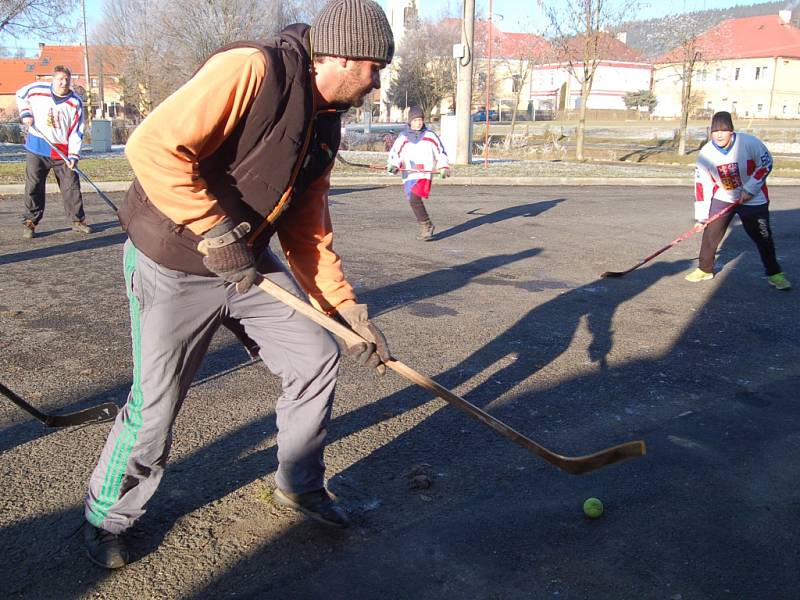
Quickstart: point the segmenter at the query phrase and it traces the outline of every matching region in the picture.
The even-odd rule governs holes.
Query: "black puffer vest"
[[[248,112],[216,152],[199,163],[199,172],[227,215],[236,222],[248,221],[251,226],[251,245],[257,257],[268,244],[279,216],[291,208],[293,201],[300,199],[310,184],[321,176],[334,160],[340,141],[340,114],[335,111],[315,112],[313,104],[311,63],[307,25],[297,24],[286,28],[274,39],[261,42],[242,42],[220,48],[217,53],[238,47],[259,48],[267,58],[267,71],[262,87]],[[147,197],[136,178],[128,191],[119,213],[120,222],[137,248],[150,258],[169,268],[200,275],[213,275],[204,266],[197,246],[201,238],[184,226],[175,223],[158,210]]]

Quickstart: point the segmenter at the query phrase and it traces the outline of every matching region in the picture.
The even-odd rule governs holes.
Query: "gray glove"
[[[228,282],[236,284],[236,291],[241,294],[247,291],[258,277],[252,252],[246,243],[246,237],[250,230],[250,224],[244,221],[235,227],[232,220],[226,217],[223,221],[205,233],[201,245],[206,254],[203,260],[204,265],[211,271]]]
[[[386,373],[384,363],[391,358],[386,340],[380,330],[369,321],[367,306],[363,304],[354,304],[337,309],[338,314],[352,330],[367,341],[346,347],[345,353],[367,368],[374,368],[379,375]]]

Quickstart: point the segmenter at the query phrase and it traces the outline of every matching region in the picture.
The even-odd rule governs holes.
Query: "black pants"
[[[52,168],[63,198],[65,212],[70,221],[82,221],[85,217],[79,179],[77,172],[71,170],[63,160],[38,155],[28,151],[26,161],[25,211],[22,220],[31,220],[35,225],[40,222],[43,216],[45,207],[45,188],[47,176]]]
[[[713,272],[716,251],[732,219],[734,214],[738,214],[744,228],[749,237],[753,240],[757,248],[766,273],[769,276],[779,273],[781,269],[777,261],[774,243],[770,226],[768,204],[751,206],[738,206],[730,212],[708,225],[703,232],[699,261],[699,268],[705,272]],[[710,215],[712,216],[730,204],[714,199],[711,204]]]
[[[409,203],[417,221],[421,223],[425,221],[430,220],[428,213],[422,201],[421,197],[415,194],[411,193],[409,197]]]

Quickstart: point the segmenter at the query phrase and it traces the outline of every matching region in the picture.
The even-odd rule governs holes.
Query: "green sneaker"
[[[685,276],[685,280],[691,282],[699,282],[712,279],[714,278],[714,273],[709,273],[697,268],[693,271]]]
[[[775,274],[768,277],[768,282],[778,290],[786,291],[791,289],[791,284],[785,276],[781,271],[780,273]]]

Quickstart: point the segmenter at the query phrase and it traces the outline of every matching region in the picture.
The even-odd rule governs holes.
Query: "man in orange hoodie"
[[[161,480],[169,451],[172,425],[216,329],[223,320],[235,319],[255,343],[265,364],[282,379],[282,393],[276,404],[278,459],[274,500],[331,527],[347,527],[349,518],[324,487],[323,448],[333,400],[339,356],[338,346],[326,331],[252,285],[264,276],[299,295],[305,292],[316,307],[341,319],[367,341],[347,349],[360,363],[381,373],[389,356],[386,340],[357,300],[332,246],[333,234],[327,202],[331,171],[339,144],[341,112],[361,104],[365,95],[380,86],[379,71],[391,61],[395,45],[386,16],[374,0],[330,0],[311,25],[293,24],[271,40],[233,44],[215,52],[186,84],[158,106],[133,133],[125,150],[136,177],[118,214],[129,237],[124,249],[124,269],[131,314],[134,372],[130,394],[114,425],[91,478],[85,502],[85,548],[92,561],[107,568],[119,568],[130,560],[122,535],[137,520]],[[271,235],[278,235],[291,275],[269,249]]]

